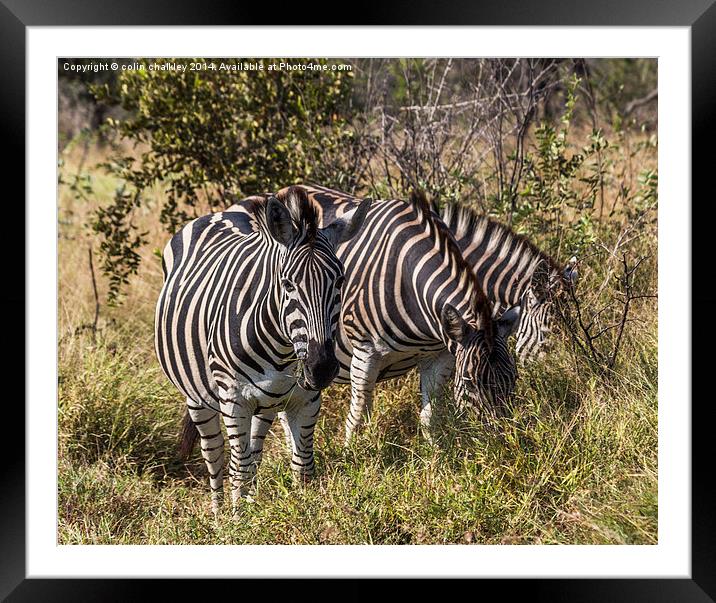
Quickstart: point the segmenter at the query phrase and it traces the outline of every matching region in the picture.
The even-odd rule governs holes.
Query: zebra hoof
[[[220,513],[221,509],[223,505],[223,493],[213,493],[211,501],[211,511],[216,519]]]
[[[232,492],[232,508],[234,511],[239,508],[242,503],[254,503],[256,502],[253,496],[254,492],[244,490]]]

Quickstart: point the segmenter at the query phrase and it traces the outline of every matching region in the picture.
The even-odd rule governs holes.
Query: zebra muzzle
[[[303,374],[305,383],[302,387],[314,390],[321,390],[328,386],[335,378],[338,374],[340,368],[334,352],[334,343],[332,338],[320,344],[315,341],[310,341],[308,345],[308,353],[305,361]]]

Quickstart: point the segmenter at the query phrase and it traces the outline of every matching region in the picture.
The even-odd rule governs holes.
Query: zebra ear
[[[355,236],[362,226],[369,209],[372,202],[372,198],[364,198],[356,208],[346,213],[326,227],[322,229],[323,234],[325,235],[334,247],[341,243],[350,239]]]
[[[572,257],[569,261],[564,269],[563,273],[563,277],[566,283],[568,283],[571,287],[575,286],[578,278],[578,271],[576,266],[577,262],[577,257]]]
[[[521,311],[521,305],[515,305],[504,312],[500,318],[496,322],[497,333],[498,337],[505,339],[514,333],[519,322]]]
[[[289,211],[276,197],[272,196],[267,202],[266,211],[267,224],[269,232],[276,241],[284,246],[288,246],[294,238],[296,231]]]
[[[444,304],[441,314],[441,321],[442,327],[449,339],[457,343],[463,342],[469,334],[471,327],[451,304]]]

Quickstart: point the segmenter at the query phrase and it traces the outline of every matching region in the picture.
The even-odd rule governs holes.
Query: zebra
[[[198,434],[201,440],[201,452],[209,473],[212,512],[218,513],[223,498],[224,438],[221,427],[222,418],[230,444],[229,475],[233,508],[242,499],[250,499],[263,449],[263,439],[277,412],[284,413],[291,453],[291,468],[299,480],[307,480],[314,472],[313,434],[321,403],[321,391],[333,380],[339,369],[334,347],[344,273],[341,261],[336,257],[335,247],[357,234],[371,203],[369,198],[321,229],[317,213],[302,188],[292,187],[278,194],[252,196],[222,211],[195,219],[183,227],[166,245],[162,260],[164,283],[155,310],[155,351],[166,376],[187,397],[182,452],[190,451]]]
[[[473,208],[453,202],[449,202],[440,207],[433,203],[433,209],[452,232],[467,263],[472,266],[481,287],[492,304],[492,317],[498,317],[510,308],[519,308],[519,321],[515,331],[515,350],[520,363],[524,364],[544,355],[554,323],[557,304],[576,283],[578,275],[574,256],[563,268],[549,255],[538,248],[527,238],[514,232],[507,226],[477,213]],[[357,199],[344,193],[318,186],[311,186],[311,200],[318,206],[320,215],[330,219],[358,203]]]
[[[524,364],[531,360],[544,356],[555,319],[556,306],[576,283],[578,277],[577,258],[573,256],[563,268],[549,255],[541,250],[525,237],[516,233],[504,224],[479,214],[472,208],[452,202],[444,205],[439,211],[440,216],[454,235],[465,259],[472,267],[483,289],[493,305],[493,315],[499,315],[508,308],[517,305],[521,308],[520,319],[515,334],[515,349],[520,363]]]
[[[336,254],[343,263],[346,279],[336,349],[340,369],[335,382],[351,384],[351,403],[345,427],[345,443],[349,443],[364,414],[371,412],[375,383],[403,375],[416,366],[420,374],[421,400],[420,425],[429,440],[432,429],[432,402],[440,397],[450,376],[456,371],[453,393],[458,403],[483,412],[503,414],[514,389],[517,376],[515,360],[507,348],[507,338],[519,318],[519,307],[511,308],[497,320],[492,319],[490,306],[470,266],[466,263],[452,235],[422,195],[413,195],[410,200],[375,200],[358,235],[336,247]],[[302,186],[317,209],[320,223],[329,223],[353,209],[354,200],[332,190],[314,186]]]

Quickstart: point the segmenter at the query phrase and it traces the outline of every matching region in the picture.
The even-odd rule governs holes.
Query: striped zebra
[[[199,431],[202,455],[209,472],[213,512],[218,511],[223,495],[224,439],[221,427],[222,418],[230,445],[229,473],[234,507],[241,498],[249,498],[267,430],[278,411],[284,412],[292,454],[291,467],[299,478],[306,479],[314,472],[313,433],[321,402],[320,391],[332,381],[339,369],[334,350],[335,333],[339,316],[343,268],[333,248],[358,233],[371,201],[366,200],[325,227],[319,228],[317,212],[301,188],[291,188],[274,196],[253,196],[224,211],[199,218],[187,224],[170,240],[163,253],[164,284],[157,303],[155,321],[155,350],[167,378],[186,396],[187,410],[182,451],[190,451]]]
[[[455,237],[465,259],[472,267],[484,291],[493,304],[493,315],[498,315],[511,306],[519,305],[521,309],[520,320],[516,330],[515,352],[522,363],[543,355],[552,329],[556,312],[556,305],[569,288],[575,285],[578,274],[574,256],[563,268],[547,254],[540,250],[524,236],[517,234],[505,225],[481,215],[471,208],[448,202],[439,212],[441,217]]]
[[[337,247],[336,252],[344,267],[346,280],[336,350],[340,368],[336,382],[351,383],[351,406],[346,422],[346,443],[350,440],[365,414],[371,410],[375,383],[403,375],[416,366],[420,372],[421,406],[420,421],[426,435],[430,434],[433,401],[441,395],[450,376],[456,372],[453,392],[457,401],[488,412],[503,413],[516,381],[515,362],[507,347],[507,337],[518,321],[519,308],[511,309],[498,320],[492,320],[490,306],[470,266],[466,263],[454,238],[423,197],[415,196],[410,201],[388,200],[374,202],[358,235]],[[354,200],[329,189],[304,186],[317,209],[320,223],[335,221],[354,207]]]
[[[572,258],[563,268],[551,257],[537,248],[531,241],[502,224],[477,213],[474,209],[454,203],[448,203],[440,209],[433,207],[452,233],[467,263],[472,266],[481,287],[492,304],[493,317],[499,316],[511,307],[520,307],[519,322],[516,329],[516,353],[522,364],[544,353],[554,323],[556,303],[577,280],[576,258]],[[318,206],[322,219],[328,220],[358,203],[356,198],[330,189],[316,186],[307,188],[311,200]]]

